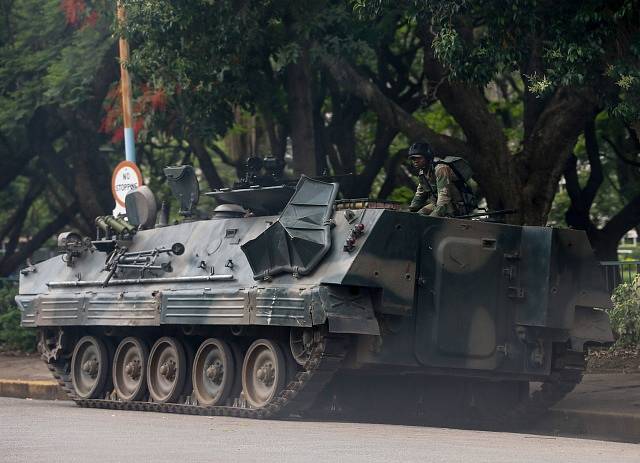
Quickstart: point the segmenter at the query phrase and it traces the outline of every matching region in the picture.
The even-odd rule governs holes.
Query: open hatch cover
[[[338,183],[327,183],[302,176],[297,185],[295,192],[282,212],[278,220],[257,237],[241,246],[251,266],[255,279],[262,279],[281,273],[288,273],[304,275],[312,271],[331,247],[330,221],[333,211],[333,204],[338,191]]]

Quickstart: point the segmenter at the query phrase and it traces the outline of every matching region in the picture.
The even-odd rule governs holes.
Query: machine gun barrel
[[[173,252],[173,248],[169,248],[159,247],[161,248],[156,248],[148,250],[137,251],[133,252],[127,252],[123,257],[127,258],[138,257],[144,257],[157,255],[162,253],[166,253]]]
[[[151,256],[129,256],[125,255],[119,259],[119,264],[143,264],[147,263],[151,260]]]
[[[118,267],[118,261],[122,255],[126,253],[126,248],[117,248],[111,255],[108,259],[105,269],[109,271],[102,285],[104,287],[106,287],[111,279],[114,275]]]
[[[465,215],[454,217],[457,218],[463,219],[488,216],[503,215],[512,214],[517,212],[517,210],[513,209],[507,209],[503,210],[489,211],[484,212]]]
[[[118,263],[118,268],[140,269],[151,270],[166,270],[168,266],[164,265],[156,265],[134,264],[126,264]]]

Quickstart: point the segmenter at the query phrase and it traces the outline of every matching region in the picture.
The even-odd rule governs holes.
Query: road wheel
[[[149,350],[145,343],[141,339],[133,337],[128,337],[120,342],[114,356],[112,373],[114,385],[118,398],[124,401],[137,401],[142,399],[146,392],[146,368],[149,355]]]
[[[264,339],[260,339],[253,342],[245,355],[242,370],[242,385],[246,400],[249,405],[254,408],[261,408],[268,404],[284,387],[286,375],[286,365],[284,356],[280,347],[277,343]]]
[[[194,395],[199,404],[208,406],[221,405],[229,396],[232,391],[234,379],[236,373],[234,357],[230,346],[224,341],[214,338],[210,338],[203,342],[196,353],[193,364],[192,379]]]
[[[109,374],[109,352],[105,343],[100,339],[94,336],[83,336],[76,344],[72,356],[72,360],[71,371],[72,381],[76,395],[82,399],[92,399],[102,397],[108,382]]]
[[[154,402],[165,403],[177,401],[182,393],[185,384],[187,368],[187,362],[184,348],[178,339],[170,337],[163,337],[156,341],[151,350],[147,366],[147,384],[150,395]]]

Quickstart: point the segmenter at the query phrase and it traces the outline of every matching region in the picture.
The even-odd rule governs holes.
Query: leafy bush
[[[11,284],[0,285],[0,349],[19,350],[26,352],[34,351],[36,344],[34,329],[26,329],[20,326],[20,312],[15,303],[14,298],[17,292],[17,285]]]
[[[612,328],[617,338],[616,347],[633,347],[640,346],[640,275],[636,275],[632,282],[622,284],[617,287],[612,297],[614,308],[609,311],[609,314]]]

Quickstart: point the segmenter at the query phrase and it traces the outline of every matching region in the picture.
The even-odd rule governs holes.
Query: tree
[[[566,190],[570,202],[564,213],[566,224],[586,231],[598,257],[602,260],[616,260],[618,244],[625,233],[640,223],[640,161],[640,145],[633,129],[626,127],[617,120],[602,115],[598,117],[594,116],[587,123],[584,129],[584,143],[579,143],[574,154],[569,157],[564,172]]]
[[[104,138],[99,133],[104,98],[117,75],[116,51],[110,30],[112,18],[110,7],[101,9],[100,1],[90,6],[83,2],[22,0],[7,3],[1,13],[4,26],[0,46],[0,156],[3,161],[0,178],[3,189],[2,200],[7,207],[3,209],[0,241],[5,242],[5,252],[0,262],[0,275],[10,274],[55,233],[70,222],[86,233],[92,233],[94,216],[108,212],[112,206],[108,185],[110,169],[105,159],[98,154]],[[19,238],[27,238],[26,242],[19,245]]]
[[[565,165],[582,130],[593,113],[608,103],[611,110],[627,117],[635,111],[626,95],[625,84],[614,81],[623,68],[612,64],[624,61],[630,88],[638,72],[637,49],[630,45],[638,30],[636,10],[633,2],[569,2],[557,3],[522,1],[505,8],[503,2],[448,1],[430,2],[400,2],[360,1],[354,3],[361,11],[379,16],[400,9],[403,15],[416,18],[419,24],[424,56],[424,70],[431,90],[464,131],[464,139],[445,137],[426,127],[382,93],[380,88],[358,72],[346,60],[330,55],[324,57],[325,66],[342,86],[361,98],[390,126],[398,129],[412,139],[425,138],[442,154],[462,154],[470,161],[491,208],[515,208],[519,213],[509,219],[516,223],[545,224]],[[520,120],[521,136],[515,144],[505,134],[505,122],[491,107],[484,89],[489,84],[500,80],[508,82],[510,87],[505,97],[519,102],[523,108]]]
[[[402,197],[414,186],[402,161],[409,142],[425,138],[441,153],[467,156],[475,170],[480,188],[491,208],[516,208],[513,223],[545,224],[561,177],[565,175],[572,205],[566,221],[585,228],[603,254],[611,253],[610,237],[640,220],[636,207],[610,208],[604,221],[596,220],[606,185],[614,184],[631,206],[638,191],[626,189],[630,170],[614,168],[614,162],[602,161],[604,173],[615,172],[614,182],[597,183],[598,156],[588,156],[581,142],[594,118],[600,153],[637,162],[630,140],[637,139],[638,101],[638,18],[635,2],[571,1],[551,5],[548,1],[519,0],[504,9],[504,2],[455,0],[430,2],[361,0],[348,4],[341,0],[174,2],[166,0],[125,0],[128,22],[114,34],[126,34],[132,44],[138,160],[153,188],[165,195],[161,168],[169,164],[196,163],[212,189],[229,183],[245,155],[268,152],[281,158],[292,154],[295,173],[341,175],[341,189],[346,196]],[[112,29],[114,3],[101,0],[13,0],[3,5],[0,50],[0,146],[4,169],[0,169],[0,182],[3,186],[0,237],[9,252],[0,263],[0,272],[9,272],[22,257],[19,237],[30,236],[34,247],[47,239],[43,233],[69,223],[90,234],[94,216],[109,212],[112,206],[108,185],[110,169],[121,155],[117,61]],[[620,126],[627,125],[624,140],[603,125],[603,113]],[[591,160],[594,181],[586,181]]]
[[[371,118],[361,100],[347,93],[328,77],[318,58],[320,51],[331,50],[353,56],[368,54],[366,72],[381,85],[389,84],[384,91],[408,111],[412,112],[434,100],[426,101],[421,92],[423,75],[415,60],[420,50],[414,22],[407,24],[398,14],[372,24],[359,23],[345,2],[335,0],[292,2],[279,1],[257,2],[218,2],[210,6],[195,2],[177,6],[170,1],[126,1],[129,21],[126,29],[134,46],[133,56],[138,75],[146,75],[148,80],[161,80],[168,88],[180,88],[181,94],[202,102],[202,107],[216,107],[215,120],[205,123],[208,113],[199,114],[197,106],[190,106],[192,123],[207,129],[208,139],[223,135],[231,125],[238,108],[258,116],[264,126],[274,155],[284,156],[287,137],[292,141],[294,171],[311,175],[333,172],[338,175],[355,174],[358,179],[341,178],[342,190],[348,195],[367,196],[389,157],[389,149],[398,132],[382,121]],[[366,132],[367,141],[356,138]]]

